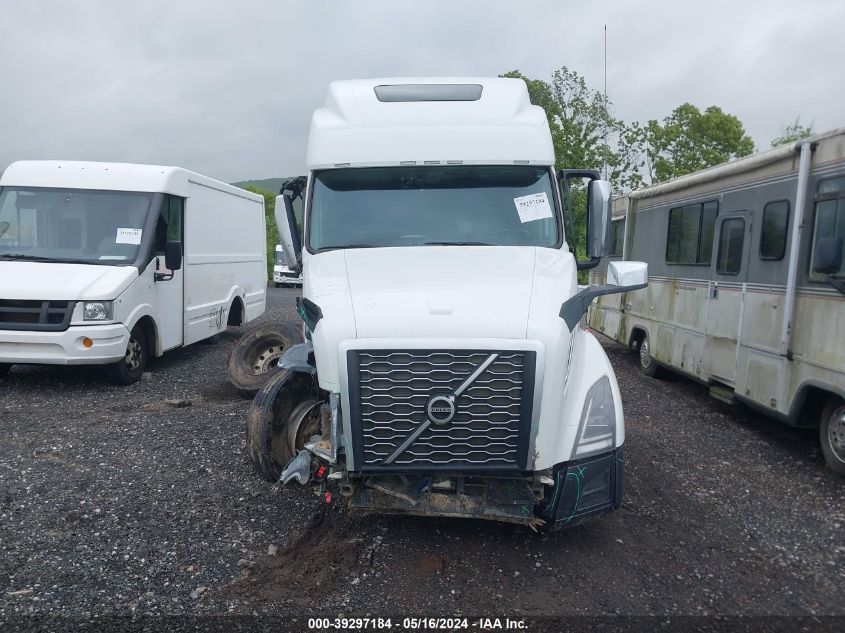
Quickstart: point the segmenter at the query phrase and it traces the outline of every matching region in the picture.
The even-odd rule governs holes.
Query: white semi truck
[[[611,262],[605,284],[578,290],[576,270],[597,265],[604,255],[610,223],[611,187],[594,172],[556,172],[553,146],[545,112],[532,104],[521,79],[433,79],[342,80],[330,84],[325,106],[313,114],[307,152],[308,177],[286,183],[275,209],[286,259],[302,269],[304,292],[298,309],[304,321],[305,341],[286,350],[281,367],[256,395],[248,420],[247,448],[259,472],[269,480],[308,482],[324,494],[340,491],[354,508],[376,512],[473,517],[560,528],[618,508],[622,501],[624,426],[619,390],[611,365],[597,340],[579,324],[593,297],[641,288],[648,283],[645,263]],[[577,180],[588,183],[587,261],[577,261],[562,202]],[[299,235],[291,201],[300,194],[304,202],[304,230]]]
[[[20,161],[8,166],[0,180],[0,378],[15,364],[106,365],[117,383],[130,384],[140,379],[149,358],[181,346],[214,337],[231,325],[241,325],[264,313],[266,290],[266,247],[263,197],[177,167],[73,161]]]

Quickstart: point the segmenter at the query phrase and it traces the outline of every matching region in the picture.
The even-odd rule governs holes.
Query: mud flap
[[[590,458],[558,465],[554,473],[555,485],[551,500],[542,514],[553,530],[571,527],[599,515],[618,509],[622,505],[624,461],[622,446],[614,451]]]

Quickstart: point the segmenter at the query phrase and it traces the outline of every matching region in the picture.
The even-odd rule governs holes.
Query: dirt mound
[[[267,603],[286,603],[298,606],[314,606],[316,595],[321,603],[341,582],[366,571],[372,564],[373,545],[369,546],[360,536],[361,532],[358,520],[339,508],[327,508],[322,512],[316,515],[307,528],[296,533],[290,545],[284,550],[274,555],[263,555],[251,565],[243,567],[241,577],[222,590],[226,596],[251,605]]]

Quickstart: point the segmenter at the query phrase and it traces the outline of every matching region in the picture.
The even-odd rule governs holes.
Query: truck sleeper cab
[[[0,376],[14,364],[107,365],[116,382],[129,385],[141,378],[148,358],[177,347],[212,337],[231,325],[241,325],[264,312],[266,285],[266,254],[264,250],[264,210],[262,197],[176,167],[65,161],[19,161],[9,166],[0,180],[0,350]],[[224,230],[236,224],[239,231]]]
[[[631,262],[613,267],[607,285],[577,291],[576,269],[601,260],[609,224],[610,187],[593,172],[557,173],[545,112],[530,104],[524,82],[510,79],[389,79],[333,82],[324,107],[313,114],[308,149],[309,176],[287,184],[276,204],[281,244],[289,261],[301,262],[304,294],[299,306],[309,339],[282,357],[283,371],[256,396],[248,427],[248,448],[260,472],[270,480],[310,482],[321,492],[336,486],[353,507],[366,511],[484,518],[540,526],[563,527],[617,508],[622,498],[624,428],[618,384],[600,344],[578,324],[590,301],[597,295],[646,285],[646,266]],[[586,176],[589,207],[588,261],[577,263],[566,240],[559,181],[567,189]],[[296,230],[292,200],[300,194],[304,201],[304,236]],[[273,435],[285,435],[285,441],[273,444]]]

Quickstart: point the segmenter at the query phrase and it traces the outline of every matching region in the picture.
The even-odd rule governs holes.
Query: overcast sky
[[[603,24],[608,27],[608,90],[617,116],[629,121],[661,118],[686,100],[702,108],[714,104],[739,117],[761,150],[797,115],[820,131],[845,125],[845,2],[838,0],[683,0],[594,1],[544,0],[319,0],[276,2],[192,0],[4,0],[0,25],[0,98],[0,171],[16,159],[53,158],[175,164],[227,181],[302,174],[310,113],[322,103],[327,83],[333,79],[388,76],[495,75],[515,68],[532,77],[548,79],[553,70],[565,64],[584,75],[593,88],[602,88]]]

